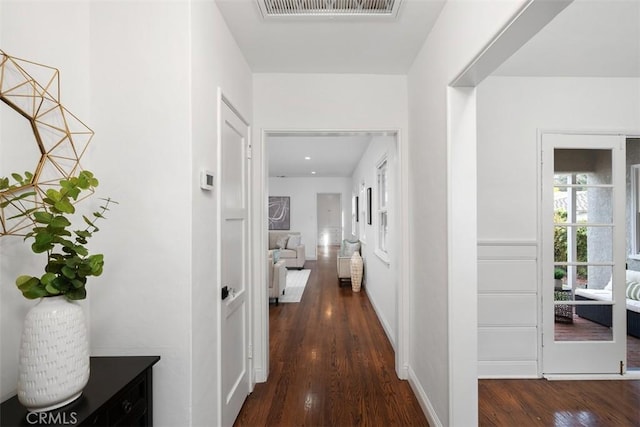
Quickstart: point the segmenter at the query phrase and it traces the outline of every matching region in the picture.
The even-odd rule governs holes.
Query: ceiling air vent
[[[264,17],[311,17],[318,16],[322,17],[351,16],[361,16],[396,17],[401,0],[256,0]]]

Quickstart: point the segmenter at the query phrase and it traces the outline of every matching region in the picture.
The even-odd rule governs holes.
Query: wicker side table
[[[559,305],[555,305],[555,322],[562,323],[573,323],[573,305],[557,304]],[[555,290],[554,293],[554,301],[568,301],[572,299],[572,290]]]

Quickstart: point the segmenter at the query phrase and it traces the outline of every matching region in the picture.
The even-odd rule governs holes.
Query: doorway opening
[[[366,182],[365,194],[360,206],[371,207],[366,214],[371,219],[365,226],[370,229],[366,243],[370,251],[371,269],[381,263],[389,278],[383,286],[375,287],[375,281],[369,283],[370,299],[378,300],[376,311],[396,352],[396,371],[400,379],[407,379],[405,358],[407,354],[397,338],[408,322],[401,306],[405,300],[405,273],[408,269],[406,256],[408,240],[406,198],[407,191],[407,169],[403,167],[405,147],[397,130],[373,131],[263,131],[261,149],[263,161],[262,181],[255,184],[263,187],[262,198],[259,202],[260,212],[256,212],[258,223],[264,224],[261,230],[262,242],[256,253],[258,257],[263,257],[261,264],[266,265],[267,251],[261,250],[269,243],[268,210],[269,197],[289,197],[290,203],[289,231],[300,233],[307,260],[317,260],[319,255],[318,248],[326,244],[337,246],[345,239],[359,239],[364,237],[355,218],[365,221],[357,208],[355,212],[353,202],[359,194],[361,182]],[[373,190],[378,187],[377,167],[382,158],[388,161],[390,179],[386,186],[393,195],[393,205],[386,208],[388,221],[385,228],[391,234],[387,239],[389,259],[383,260],[375,254],[378,233],[372,231],[380,225],[374,217],[376,194]],[[269,361],[269,311],[260,302],[264,286],[260,286],[256,303],[255,344],[256,382],[267,381]],[[334,198],[331,219],[322,218],[321,208],[330,198]],[[265,283],[266,274],[260,274],[260,283]],[[371,195],[367,201],[366,194]]]
[[[318,193],[316,198],[317,214],[317,225],[318,245],[322,247],[335,246],[339,246],[343,237],[343,224],[345,215],[350,216],[350,212],[343,212],[342,205],[342,193]]]
[[[640,272],[640,137],[627,137],[626,142],[626,201],[627,261],[626,270]],[[640,319],[640,302],[627,298],[627,369],[636,371],[640,370]]]

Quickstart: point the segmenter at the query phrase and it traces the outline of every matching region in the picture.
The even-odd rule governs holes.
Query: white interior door
[[[342,238],[342,222],[341,193],[319,193],[317,196],[317,212],[318,234],[318,245],[324,246],[331,245],[340,245]]]
[[[220,107],[220,126],[221,136],[219,158],[219,172],[220,240],[221,304],[220,334],[221,346],[220,368],[221,386],[221,426],[232,426],[250,390],[249,379],[249,328],[248,297],[249,287],[247,282],[249,277],[248,224],[248,126],[222,97]]]
[[[616,135],[549,134],[542,134],[542,208],[541,213],[542,239],[543,373],[547,375],[558,374],[608,374],[623,373],[626,367],[625,239],[625,146],[623,137]],[[580,297],[582,289],[606,295],[606,287],[611,280],[613,290],[610,299],[584,299]],[[597,310],[603,317],[597,322],[583,310]],[[556,273],[564,278],[556,285]]]

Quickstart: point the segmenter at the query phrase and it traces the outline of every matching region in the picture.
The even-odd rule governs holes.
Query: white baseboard
[[[254,372],[255,383],[263,383],[267,381],[267,376],[266,378],[265,371],[261,368],[259,369],[255,369]]]
[[[550,381],[560,381],[583,380],[634,380],[636,381],[640,379],[640,372],[636,371],[628,371],[624,375],[614,374],[552,374],[544,375],[544,378]]]
[[[395,353],[397,351],[395,338],[392,334],[391,329],[386,319],[382,315],[381,317],[381,312],[375,302],[367,291],[368,298],[384,330],[387,337],[391,344]],[[366,292],[366,287],[362,286],[362,290]],[[363,284],[366,285],[366,283]]]
[[[442,423],[439,419],[433,406],[428,398],[426,393],[422,385],[418,380],[413,370],[408,366],[408,380],[411,387],[414,392],[430,426],[435,427],[443,427]]]

